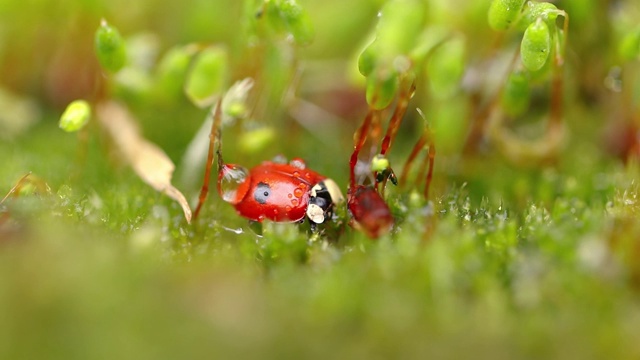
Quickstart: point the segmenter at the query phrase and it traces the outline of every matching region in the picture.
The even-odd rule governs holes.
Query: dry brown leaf
[[[165,194],[179,203],[183,210],[186,220],[190,223],[192,215],[191,209],[184,195],[170,183],[175,166],[163,150],[156,145],[143,138],[133,117],[123,105],[113,101],[97,104],[96,111],[98,120],[107,131],[115,144],[118,150],[141,179],[156,190]]]

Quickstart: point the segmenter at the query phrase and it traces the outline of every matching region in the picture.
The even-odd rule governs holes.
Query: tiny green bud
[[[529,81],[525,73],[521,72],[514,72],[508,78],[502,94],[501,103],[503,109],[507,115],[516,117],[523,114],[527,110],[529,106],[531,93]]]
[[[256,153],[264,150],[268,146],[273,143],[276,137],[276,131],[271,127],[262,127],[243,132],[239,137],[238,142],[240,149],[246,153]]]
[[[221,92],[226,82],[227,70],[227,54],[225,50],[219,47],[212,46],[205,49],[197,56],[192,67],[185,85],[185,92],[189,99],[196,105],[202,107],[211,105],[215,99]]]
[[[312,41],[314,37],[314,32],[313,25],[307,13],[296,0],[282,0],[278,2],[278,6],[280,14],[288,31],[293,37],[297,44],[303,46],[309,45]]]
[[[425,10],[424,5],[421,1],[411,0],[391,0],[384,5],[380,13],[380,19],[376,29],[378,48],[381,56],[385,58],[394,58],[399,55],[407,55],[414,46],[418,37],[421,33],[423,25]]]
[[[526,0],[492,0],[488,13],[488,22],[490,27],[495,30],[507,30],[518,17]]]
[[[120,70],[125,64],[127,59],[126,52],[126,46],[124,41],[117,29],[111,26],[104,20],[102,20],[101,24],[97,30],[95,36],[95,48],[96,54],[101,65],[105,70],[114,73]]]
[[[396,74],[389,71],[378,71],[367,77],[366,92],[366,99],[368,104],[373,108],[377,110],[384,109],[393,101],[398,89],[398,78]]]
[[[375,41],[371,43],[363,50],[358,59],[358,69],[360,73],[364,76],[369,76],[374,70],[376,64],[377,58]]]
[[[59,121],[59,127],[63,130],[67,132],[74,132],[79,130],[84,127],[89,120],[91,113],[91,108],[88,102],[84,100],[75,100],[69,104],[63,113]]]
[[[524,8],[522,17],[518,24],[518,29],[525,30],[530,25],[536,22],[539,17],[551,28],[555,27],[555,22],[559,14],[561,13],[554,4],[547,2],[540,2],[528,1]]]
[[[521,44],[521,49],[520,54],[523,65],[530,71],[536,71],[542,68],[548,60],[551,49],[551,41],[549,28],[546,23],[540,17],[535,23],[530,24],[524,34]]]
[[[371,161],[371,170],[375,172],[382,172],[389,169],[390,167],[390,163],[388,159],[383,155],[379,154],[376,154]]]
[[[171,97],[177,97],[182,93],[191,59],[194,53],[191,46],[179,46],[171,49],[163,56],[158,65],[157,70],[157,79],[158,91]]]
[[[636,59],[640,57],[640,29],[639,29],[625,35],[620,43],[618,50],[619,54],[624,61],[630,61]]]
[[[409,54],[409,57],[413,63],[418,64],[423,63],[424,59],[427,58],[434,49],[443,42],[451,35],[451,31],[445,27],[435,26],[429,26],[423,30],[417,40],[416,45]]]
[[[440,98],[445,98],[454,94],[459,87],[460,82],[465,69],[465,59],[466,53],[464,37],[458,36],[444,43],[434,50],[427,63],[427,71],[430,87],[434,95]]]

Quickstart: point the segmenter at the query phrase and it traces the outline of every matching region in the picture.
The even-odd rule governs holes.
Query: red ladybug
[[[218,183],[218,191],[222,198],[234,206],[238,214],[250,220],[260,222],[266,219],[277,222],[296,222],[304,220],[305,216],[314,224],[322,223],[331,215],[334,204],[343,202],[344,198],[335,182],[316,172],[306,168],[306,164],[301,159],[294,159],[289,164],[267,161],[249,170],[241,166],[233,164],[223,164],[219,166]]]
[[[267,161],[249,170],[237,164],[226,164],[222,157],[221,124],[221,99],[211,111],[213,119],[210,137],[209,151],[204,180],[194,218],[197,218],[208,193],[208,186],[214,155],[214,146],[218,167],[217,189],[222,199],[234,206],[238,214],[250,220],[260,222],[266,219],[277,222],[296,222],[303,221],[305,216],[310,220],[312,227],[323,222],[332,215],[334,206],[345,201],[344,197],[336,183],[332,180],[316,172],[306,168],[305,162],[298,158],[286,163]]]

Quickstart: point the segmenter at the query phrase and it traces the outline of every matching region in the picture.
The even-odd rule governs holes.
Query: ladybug
[[[224,164],[218,155],[219,166],[218,181],[218,192],[223,199],[234,206],[238,214],[252,221],[261,222],[266,219],[276,222],[302,222],[307,217],[313,225],[323,223],[326,219],[331,217],[334,206],[343,202],[344,198],[337,184],[332,180],[308,168],[303,160],[295,159],[288,163],[266,161],[250,170],[235,164]]]
[[[276,222],[301,222],[308,217],[312,229],[332,216],[334,207],[346,201],[338,185],[331,179],[307,168],[306,164],[301,158],[295,158],[288,163],[281,161],[265,161],[249,170],[237,164],[226,164],[222,157],[221,114],[221,99],[211,110],[212,120],[208,159],[198,204],[194,213],[194,219],[198,216],[209,190],[208,186],[215,150],[218,168],[217,190],[222,199],[234,206],[238,214],[252,221],[261,222],[265,219]]]

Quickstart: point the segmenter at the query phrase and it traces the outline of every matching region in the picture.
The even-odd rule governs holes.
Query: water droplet
[[[300,177],[300,172],[296,171],[294,171],[293,174],[294,177]]]
[[[249,178],[249,173],[247,169],[241,166],[233,164],[227,164],[229,165],[224,165],[219,174],[219,192],[224,201],[234,204],[242,200],[245,194],[243,193],[238,193],[238,191],[241,186]],[[244,192],[248,191],[248,187],[244,187]]]
[[[286,207],[285,205],[285,210],[286,212],[290,212],[292,209],[292,207],[288,205]]]
[[[294,167],[301,169],[305,169],[306,168],[306,164],[303,159],[297,158],[295,158],[291,160],[289,164]]]
[[[290,193],[287,195],[290,200],[293,196],[294,195]]]
[[[293,199],[292,198],[291,203],[293,206],[297,206],[299,201],[297,199]]]
[[[294,193],[295,197],[299,198],[300,197],[303,195],[303,190],[300,188],[296,188],[294,191]]]

